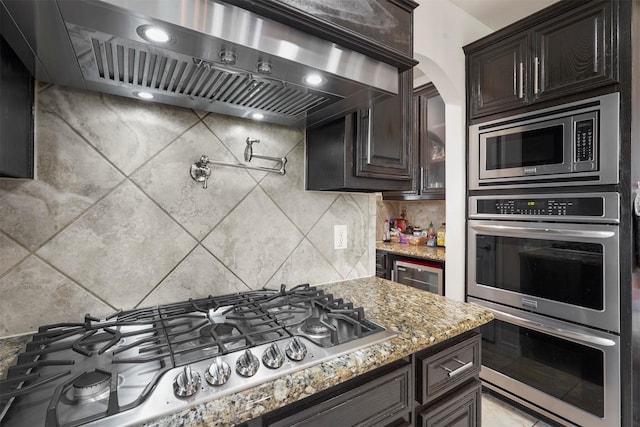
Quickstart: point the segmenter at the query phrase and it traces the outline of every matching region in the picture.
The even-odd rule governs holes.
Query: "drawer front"
[[[409,402],[410,378],[411,366],[406,366],[374,380],[366,384],[307,409],[273,423],[265,423],[271,427],[319,427],[348,425],[353,426],[386,426],[393,420],[397,420],[399,415],[410,410]]]
[[[422,404],[428,403],[469,379],[478,375],[480,371],[481,361],[481,335],[477,333],[463,341],[432,355],[418,356],[417,383],[416,381],[417,400]]]

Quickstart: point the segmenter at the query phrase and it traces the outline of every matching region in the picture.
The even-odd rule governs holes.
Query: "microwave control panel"
[[[513,199],[507,198],[481,199],[477,200],[477,214],[502,215],[516,215],[539,216],[549,217],[550,216],[575,216],[602,217],[604,209],[603,199],[599,197],[576,198],[570,197],[546,198],[534,198],[529,198]]]
[[[576,162],[592,162],[595,158],[594,153],[595,149],[594,138],[594,119],[587,119],[575,122],[575,158]]]

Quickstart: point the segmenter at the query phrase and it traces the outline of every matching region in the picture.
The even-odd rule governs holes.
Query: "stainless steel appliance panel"
[[[481,327],[482,338],[483,364],[480,376],[483,382],[498,387],[501,393],[518,401],[538,412],[564,417],[567,425],[606,427],[619,425],[621,412],[620,407],[620,338],[616,335],[575,325],[469,297],[470,301],[491,309],[495,317],[494,321]]]
[[[443,286],[443,271],[440,267],[430,263],[424,262],[419,262],[408,260],[396,260],[394,266],[392,280],[397,282],[440,295],[444,295]]]
[[[619,93],[613,93],[597,97],[474,125],[469,127],[469,186],[470,190],[505,188],[521,188],[595,184],[615,184],[619,182]]]
[[[619,287],[619,235],[618,226],[601,224],[575,224],[505,221],[468,220],[468,295],[553,317],[614,332],[620,332]]]

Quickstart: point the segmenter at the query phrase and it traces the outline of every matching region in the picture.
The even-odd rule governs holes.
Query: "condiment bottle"
[[[427,233],[427,246],[436,246],[436,234],[432,222],[430,222],[429,227]]]
[[[390,242],[390,225],[389,220],[385,220],[384,222],[383,235],[383,241],[386,242]]]
[[[445,247],[445,240],[446,228],[445,223],[442,223],[442,224],[437,231],[437,246]]]

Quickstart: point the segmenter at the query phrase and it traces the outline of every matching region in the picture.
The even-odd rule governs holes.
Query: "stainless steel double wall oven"
[[[495,320],[483,328],[483,365],[481,376],[485,386],[566,425],[610,426],[619,424],[620,410],[620,195],[613,190],[619,179],[619,94],[614,93],[594,98],[471,126],[469,130],[469,190],[467,244],[467,299],[490,308],[495,313]]]

